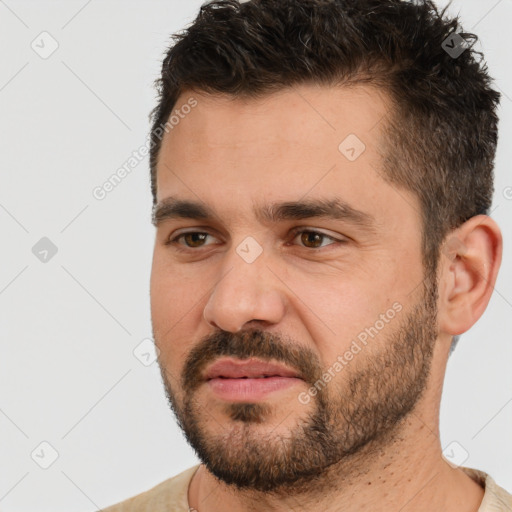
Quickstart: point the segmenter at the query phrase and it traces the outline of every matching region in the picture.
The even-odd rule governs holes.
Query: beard
[[[208,404],[202,406],[197,399],[197,389],[205,382],[200,378],[205,367],[220,357],[227,356],[243,359],[254,357],[283,363],[298,372],[309,388],[320,381],[325,370],[317,356],[309,348],[267,332],[254,329],[233,333],[220,330],[202,339],[188,354],[178,383],[181,399],[176,393],[160,360],[159,364],[167,399],[187,440],[209,472],[223,482],[240,490],[257,491],[278,495],[325,490],[333,481],[327,476],[333,472],[348,478],[368,466],[369,456],[392,444],[404,420],[419,401],[427,384],[437,332],[437,285],[434,277],[423,282],[423,295],[391,333],[385,337],[379,332],[379,345],[365,349],[335,378],[312,397],[308,408],[297,400],[297,409],[292,412],[293,425],[284,435],[275,431],[276,405],[263,402],[251,403],[225,403],[224,412],[228,419],[217,434],[208,429]],[[389,330],[396,318],[385,329]]]

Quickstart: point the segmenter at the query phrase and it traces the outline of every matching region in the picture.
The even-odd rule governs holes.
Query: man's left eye
[[[336,242],[342,242],[342,240],[338,240],[331,236],[319,231],[311,230],[303,230],[296,233],[294,240],[299,237],[301,242],[306,248],[310,248],[314,249],[323,247],[327,245],[331,245]],[[332,243],[324,244],[321,242],[329,239]]]

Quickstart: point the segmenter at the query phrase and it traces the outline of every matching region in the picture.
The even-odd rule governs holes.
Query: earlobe
[[[502,237],[500,229],[494,220],[484,215],[478,215],[468,220],[458,228],[448,234],[444,241],[440,254],[439,268],[440,278],[440,289],[438,318],[440,331],[450,335],[457,335],[467,331],[478,320],[485,310],[492,294],[501,262],[502,254]]]

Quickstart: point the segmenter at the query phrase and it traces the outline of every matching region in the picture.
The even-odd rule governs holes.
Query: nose
[[[244,328],[248,328],[247,324],[257,322],[266,326],[279,323],[285,314],[286,308],[286,302],[282,283],[267,266],[266,259],[263,254],[255,261],[247,264],[234,250],[225,259],[221,276],[212,291],[204,310],[203,316],[210,326],[230,332],[237,332]]]

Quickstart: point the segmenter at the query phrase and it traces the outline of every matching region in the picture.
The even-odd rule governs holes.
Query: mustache
[[[191,351],[187,357],[183,369],[181,379],[182,388],[189,393],[193,391],[203,382],[202,375],[205,368],[220,357],[232,357],[242,359],[256,357],[266,361],[273,360],[286,365],[296,371],[303,380],[312,385],[320,379],[322,374],[322,366],[318,357],[312,350],[293,341],[286,341],[280,336],[256,329],[251,329],[236,333],[219,330],[203,338]]]

